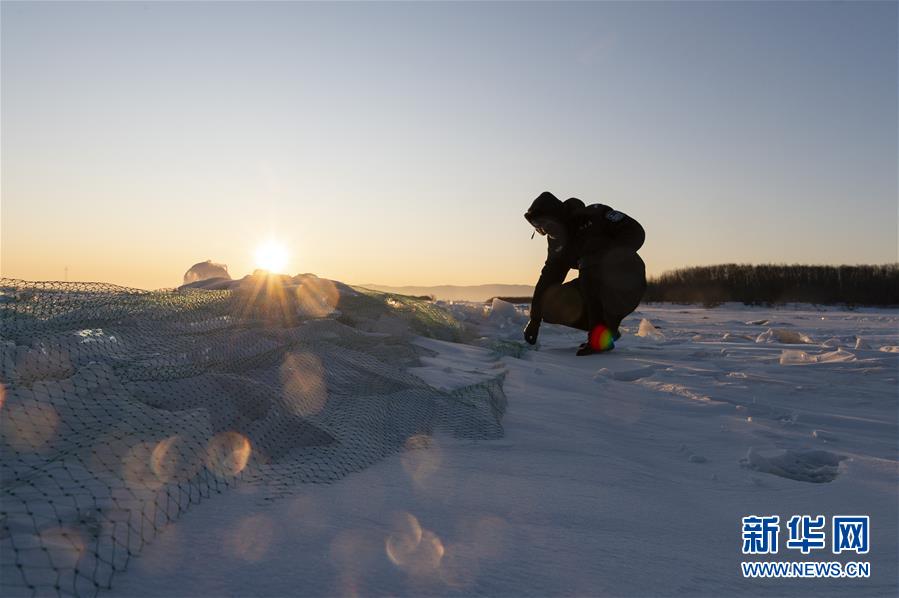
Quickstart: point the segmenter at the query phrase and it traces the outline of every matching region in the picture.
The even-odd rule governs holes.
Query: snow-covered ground
[[[246,485],[196,507],[168,528],[114,579],[112,596],[535,595],[849,595],[892,596],[897,594],[899,463],[897,451],[897,365],[899,361],[899,315],[895,310],[847,310],[801,306],[771,310],[728,305],[713,309],[670,306],[644,307],[624,322],[625,334],[613,353],[578,358],[573,355],[582,334],[549,325],[542,327],[539,349],[504,358],[485,348],[421,338],[415,341],[437,352],[413,372],[434,386],[454,388],[504,372],[508,404],[501,441],[467,441],[440,435],[411,444],[406,450],[331,485],[298,485],[289,496],[269,501],[264,487]],[[786,519],[796,514],[850,515],[870,515],[870,553],[831,555],[829,545],[806,556],[786,547]],[[742,560],[868,561],[872,567],[869,579],[743,579],[739,566]],[[524,312],[500,305],[492,316],[473,303],[449,306],[478,327],[487,339],[519,340]],[[748,515],[779,515],[782,521],[778,555],[742,556],[741,518]]]

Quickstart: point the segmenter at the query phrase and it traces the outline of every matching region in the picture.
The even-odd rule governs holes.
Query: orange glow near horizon
[[[40,281],[101,282],[148,290],[176,288],[191,265],[208,260],[226,265],[234,280],[260,269],[291,276],[307,273],[352,285],[409,286],[535,284],[547,255],[547,240],[535,237],[523,214],[543,191],[609,206],[639,220],[647,234],[641,253],[649,276],[684,267],[720,264],[883,264],[897,261],[896,3],[749,3],[712,9],[697,3],[574,3],[561,9],[540,3],[491,4],[425,3],[411,11],[400,3],[373,3],[353,16],[337,2],[228,3],[211,28],[206,13],[182,3],[154,3],[151,15],[138,3],[29,2],[3,5],[2,201],[0,207],[0,277]],[[464,45],[446,31],[448,19],[471,37]],[[172,24],[191,35],[173,35]],[[235,83],[235,69],[247,76]]]

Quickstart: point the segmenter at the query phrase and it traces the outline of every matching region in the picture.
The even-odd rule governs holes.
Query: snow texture
[[[394,298],[398,305],[385,312],[363,312],[364,303],[322,313],[325,334],[345,334],[330,322],[345,321],[372,340],[365,352],[408,357],[394,374],[411,386],[410,375],[439,396],[502,379],[502,402],[472,401],[469,408],[490,410],[501,417],[501,433],[470,438],[441,429],[409,435],[394,454],[389,451],[331,484],[280,483],[274,491],[260,476],[232,480],[161,531],[100,594],[114,596],[256,595],[625,596],[669,595],[882,596],[897,595],[899,469],[897,387],[899,315],[896,310],[787,308],[643,306],[621,324],[622,338],[611,353],[574,357],[584,333],[544,323],[534,350],[521,341],[527,306],[439,303],[436,307],[465,329],[458,337],[431,338],[389,310],[416,309]],[[740,574],[740,518],[752,514],[871,515],[870,579],[744,579]],[[19,360],[29,380],[79,375],[90,381],[103,372],[46,360],[22,361],[16,343],[5,344],[4,359]],[[782,548],[777,560],[860,560],[854,555],[822,553],[801,557]],[[106,331],[84,334],[85,346],[119,346]],[[371,328],[403,321],[403,335]],[[283,463],[303,466],[303,456],[287,451]],[[68,540],[50,532],[43,542],[67,547]],[[115,394],[104,396],[106,406],[124,400]],[[308,372],[310,364],[297,362],[295,368]]]
[[[413,373],[437,388],[460,387],[502,370],[508,408],[503,420],[504,438],[490,441],[464,441],[441,435],[327,487],[303,487],[278,502],[266,502],[263,488],[243,488],[215,500],[216,507],[189,513],[141,555],[111,594],[160,597],[188,588],[207,593],[286,595],[302,590],[317,595],[576,596],[718,595],[881,596],[897,594],[897,357],[876,348],[897,345],[899,314],[893,310],[821,310],[800,306],[778,310],[725,305],[716,309],[644,307],[623,323],[624,336],[611,353],[579,358],[572,353],[584,334],[544,323],[537,350],[520,347],[527,306],[498,321],[476,303],[445,306],[479,332],[473,346],[421,338],[416,344],[433,351]],[[739,574],[741,516],[760,514],[869,514],[872,522],[872,578],[864,580],[749,580]],[[846,337],[861,334],[875,349],[842,350],[834,360],[830,348],[806,343],[807,367],[789,367],[780,360],[802,338]],[[774,320],[798,333],[746,343],[755,328]],[[779,559],[853,560],[828,553],[799,558],[781,548]]]
[[[32,283],[2,280],[0,292],[11,298],[0,309],[3,339],[0,372],[3,409],[0,469],[3,511],[0,520],[0,570],[6,595],[61,593],[88,596],[109,585],[164,527],[212,496],[243,484],[263,487],[273,500],[299,484],[330,483],[402,449],[426,447],[437,430],[456,438],[489,439],[502,437],[501,417],[505,407],[498,370],[489,371],[466,384],[438,390],[407,370],[434,350],[412,344],[414,332],[455,339],[460,328],[449,314],[425,301],[355,290],[317,277],[254,276],[236,283],[230,291],[142,291],[89,283]],[[370,332],[386,326],[400,332]]]

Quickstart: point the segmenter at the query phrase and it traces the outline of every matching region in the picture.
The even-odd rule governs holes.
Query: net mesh
[[[193,506],[240,484],[261,484],[273,500],[290,493],[298,484],[333,482],[403,448],[427,446],[426,439],[439,430],[464,438],[496,438],[502,435],[501,419],[505,406],[500,377],[450,392],[436,390],[408,372],[428,350],[408,341],[416,334],[448,340],[465,340],[465,329],[448,312],[429,301],[359,289],[307,275],[296,277],[251,276],[223,290],[144,291],[97,283],[40,283],[0,278],[0,483],[0,574],[4,595],[92,595],[111,585],[114,576],[165,526]]]

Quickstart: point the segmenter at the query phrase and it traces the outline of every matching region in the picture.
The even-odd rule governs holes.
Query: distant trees
[[[793,302],[879,306],[888,305],[899,305],[899,263],[880,265],[836,266],[727,264],[684,268],[666,272],[649,280],[644,301],[696,303],[713,306],[729,300],[751,305]]]

